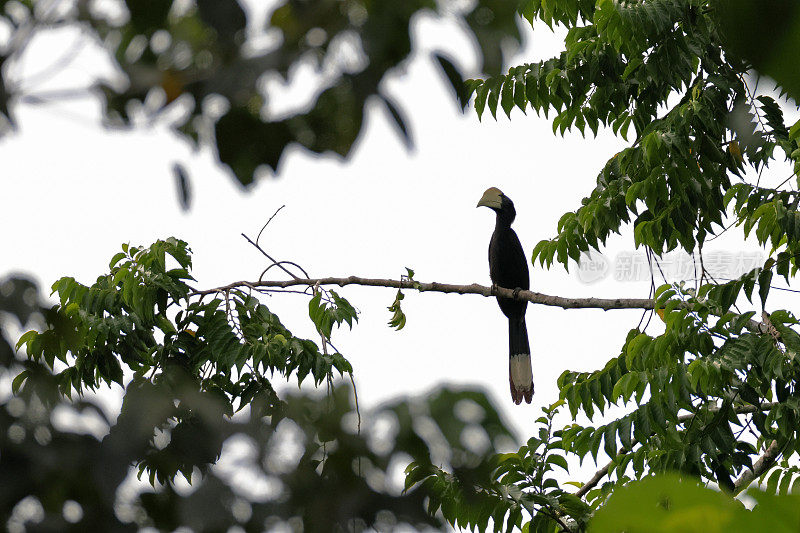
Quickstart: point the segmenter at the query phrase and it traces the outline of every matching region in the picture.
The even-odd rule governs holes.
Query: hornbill
[[[529,274],[526,257],[520,242],[511,225],[515,218],[516,213],[513,202],[498,189],[493,187],[486,190],[477,205],[488,207],[496,212],[496,226],[491,238],[488,251],[491,280],[495,286],[517,290],[529,290]],[[527,301],[497,296],[497,300],[500,308],[509,321],[509,376],[511,395],[515,404],[520,404],[524,398],[527,403],[531,403],[533,392],[532,372],[530,351],[525,320]]]

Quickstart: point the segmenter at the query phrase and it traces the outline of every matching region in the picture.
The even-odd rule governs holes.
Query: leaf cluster
[[[145,527],[173,530],[182,526],[205,531],[240,527],[249,532],[301,520],[309,530],[356,527],[440,526],[440,519],[428,512],[427,493],[421,489],[402,492],[389,481],[397,462],[452,467],[477,483],[488,483],[486,462],[512,434],[482,390],[442,388],[417,398],[392,401],[363,415],[353,403],[354,389],[330,379],[334,371],[352,372],[344,356],[319,351],[313,342],[294,337],[256,297],[236,291],[216,297],[200,297],[189,285],[192,254],[185,242],[171,238],[146,247],[125,246],[110,262],[110,272],[87,287],[68,277],[53,284],[60,303],[44,312],[42,330],[26,333],[18,343],[27,349],[28,361],[15,360],[11,369],[0,368],[0,375],[13,374],[15,394],[0,411],[6,430],[0,436],[0,507],[8,517],[21,500],[41,504],[45,522],[63,530],[91,527],[124,531]],[[278,491],[266,497],[244,490],[221,470],[212,468],[232,440],[247,442],[253,455],[245,469]],[[340,295],[331,291],[311,297],[310,316],[329,346],[333,325],[356,321],[356,309]],[[114,360],[113,367],[125,368],[125,394],[117,420],[111,421],[84,395],[106,383],[119,383],[100,356]],[[59,410],[98,413],[109,429],[102,439],[53,425]],[[312,375],[316,384],[328,379],[328,396],[303,392],[278,396],[268,376],[303,377]],[[124,482],[131,464],[155,487],[122,502],[134,512],[118,516],[117,487]],[[28,307],[15,300],[0,301],[0,309],[9,310],[25,325],[34,314],[35,296]],[[2,294],[19,296],[36,287],[25,280],[10,280]],[[77,505],[85,511],[72,525],[60,514],[64,504]],[[194,487],[188,493],[175,487],[178,475]],[[478,441],[463,440],[470,431]],[[286,449],[299,451],[287,460]],[[234,406],[243,413],[233,417]]]
[[[577,210],[566,214],[558,221],[556,238],[539,242],[531,258],[549,266],[555,261],[567,267],[570,260],[577,261],[582,253],[603,245],[610,234],[619,232],[622,224],[633,223],[636,246],[646,246],[661,254],[679,247],[692,252],[722,225],[728,203],[724,199],[732,187],[730,176],[741,176],[746,164],[759,169],[773,158],[777,146],[794,162],[798,157],[795,132],[785,124],[780,107],[770,95],[754,96],[744,81],[745,64],[723,52],[724,46],[714,10],[695,0],[655,0],[644,2],[583,1],[543,2],[536,0],[523,2],[519,12],[532,23],[540,19],[549,25],[562,24],[568,28],[564,51],[552,59],[513,67],[504,75],[466,82],[479,119],[487,107],[494,117],[500,107],[508,116],[515,107],[525,112],[530,108],[546,116],[553,111],[552,130],[562,134],[574,128],[584,134],[587,127],[596,135],[603,125],[627,140],[632,130],[632,145],[610,158],[598,176],[596,187]]]
[[[733,478],[752,467],[758,448],[774,438],[785,444],[787,452],[798,447],[794,426],[798,413],[791,391],[795,389],[800,369],[796,363],[797,333],[792,327],[798,321],[783,310],[769,314],[769,320],[781,335],[779,344],[772,336],[753,327],[752,312],[741,314],[729,310],[732,304],[730,287],[738,284],[738,290],[749,283],[745,280],[737,280],[728,285],[706,284],[697,291],[666,285],[658,289],[656,302],[665,323],[665,333],[654,337],[637,330],[631,330],[619,356],[609,361],[603,369],[587,373],[565,371],[559,379],[561,393],[575,418],[579,412],[591,419],[610,405],[625,406],[633,402],[633,411],[597,427],[584,427],[576,423],[564,428],[561,434],[566,449],[582,458],[590,454],[595,461],[602,450],[611,460],[608,471],[621,482],[626,482],[629,471],[637,478],[651,473],[677,470],[717,482],[720,486],[733,490]],[[749,428],[760,436],[755,446],[740,437]],[[587,494],[590,500],[606,497],[611,487],[600,488]],[[749,295],[754,290],[750,280]]]
[[[172,238],[144,247],[123,246],[123,250],[111,259],[109,273],[101,276],[89,287],[71,278],[62,278],[53,285],[53,293],[58,295],[59,303],[45,313],[46,329],[23,334],[16,346],[26,348],[30,367],[16,375],[12,385],[14,393],[23,392],[32,374],[42,370],[34,365],[43,363],[53,374],[59,392],[66,396],[98,388],[102,383],[124,385],[124,369],[134,374],[129,389],[159,385],[176,390],[189,386],[201,396],[175,403],[168,399],[150,409],[162,428],[168,428],[184,442],[181,454],[166,450],[162,454],[187,457],[194,442],[204,442],[209,449],[182,463],[166,464],[153,459],[140,463],[141,470],[148,469],[152,478],[164,483],[180,472],[189,477],[193,468],[213,463],[220,452],[223,441],[199,434],[217,434],[217,421],[249,406],[262,416],[271,414],[281,405],[269,376],[277,374],[287,379],[294,377],[300,385],[309,374],[317,385],[337,373],[352,373],[352,367],[342,353],[323,351],[313,341],[295,337],[269,308],[253,296],[234,289],[217,297],[191,297],[191,252],[185,242]],[[332,325],[357,320],[355,309],[343,298],[331,290],[331,302],[322,303],[318,295],[310,301],[310,315],[316,327],[330,339]],[[196,404],[217,406],[209,417],[198,417]]]

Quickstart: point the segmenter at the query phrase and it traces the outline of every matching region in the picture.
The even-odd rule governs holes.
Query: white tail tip
[[[534,388],[532,378],[532,373],[531,358],[530,354],[518,354],[510,356],[509,363],[509,378],[511,394],[513,400],[515,404],[520,404],[524,398],[526,403],[531,403]]]

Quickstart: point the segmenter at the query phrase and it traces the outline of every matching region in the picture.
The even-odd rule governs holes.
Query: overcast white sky
[[[488,284],[487,246],[495,222],[492,211],[474,208],[485,188],[496,185],[514,200],[519,215],[514,226],[528,253],[539,240],[553,236],[558,218],[591,191],[602,163],[627,144],[602,131],[600,137],[583,139],[578,132],[554,137],[548,120],[514,111],[511,119],[478,121],[472,109],[462,116],[428,53],[443,47],[467,70],[474,69],[475,55],[456,29],[427,17],[416,23],[417,53],[404,70],[387,79],[387,89],[409,116],[416,149],[407,152],[382,106],[370,104],[364,129],[351,158],[315,157],[297,148],[288,151],[277,177],[265,176],[249,191],[243,192],[206,148],[197,154],[169,132],[167,121],[125,132],[112,132],[99,127],[99,102],[89,99],[46,106],[21,105],[16,109],[19,130],[0,139],[2,194],[0,198],[0,274],[18,270],[32,275],[47,289],[59,276],[70,275],[87,284],[104,271],[123,241],[143,245],[172,235],[188,241],[194,251],[194,274],[202,288],[258,278],[265,262],[239,233],[254,236],[277,207],[287,205],[262,236],[263,246],[276,257],[301,263],[312,276],[398,277],[410,266],[419,281]],[[386,327],[394,294],[392,289],[348,287],[338,291],[362,312],[354,332],[334,332],[333,342],[353,364],[362,408],[402,395],[417,395],[441,383],[483,386],[525,438],[543,406],[557,400],[556,378],[565,370],[593,370],[618,353],[628,330],[638,324],[641,313],[634,311],[582,311],[530,306],[527,317],[534,367],[534,404],[514,406],[508,391],[507,325],[494,300],[480,297],[407,292],[403,305],[409,321],[399,333]],[[620,257],[635,252],[629,231],[624,238],[613,238],[604,252],[609,264],[606,277],[591,284],[557,266],[550,271],[532,267],[532,290],[566,296],[647,297],[649,276],[633,282],[614,280]],[[70,66],[40,88],[78,87],[97,73],[111,73],[100,52],[88,45]],[[273,297],[266,302],[295,333],[314,338],[304,296]],[[22,79],[43,67],[75,38],[62,31],[34,44],[23,62]],[[563,37],[544,28],[527,34],[527,46],[512,62],[523,63],[555,54]],[[181,212],[171,166],[177,160],[188,168],[194,197],[190,212]],[[741,260],[758,249],[739,243],[737,231],[734,239],[721,239],[707,252],[724,251]],[[298,83],[270,101],[274,111],[299,103]]]

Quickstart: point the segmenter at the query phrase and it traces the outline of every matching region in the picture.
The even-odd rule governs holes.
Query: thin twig
[[[275,264],[282,270],[294,279],[296,280],[300,279],[294,274],[283,266],[280,262],[276,260],[271,256],[257,244],[253,241],[245,234],[241,233],[243,237],[266,257]],[[304,275],[309,276],[304,270]]]
[[[255,241],[257,244],[259,240],[261,235],[266,228],[279,212],[284,208],[286,208],[284,204],[277,209],[264,225],[261,230],[260,230],[256,239]]]
[[[548,516],[555,521],[560,525],[563,531],[571,531],[567,524],[564,523],[559,516],[554,513],[549,512],[544,508],[540,508],[540,512]]]
[[[730,229],[735,226],[736,222],[735,220],[728,225],[723,227],[723,230],[720,232],[707,239],[706,238],[706,242],[710,242],[718,238]]]
[[[361,435],[360,434],[361,430],[361,417],[358,399],[356,386],[354,381],[354,377],[352,372],[348,372],[353,388],[355,405],[357,416],[357,434]]]
[[[294,290],[277,288],[273,289],[263,288],[255,288],[254,290],[258,292],[259,294],[270,295],[273,293],[287,294],[298,294],[302,295],[309,296],[308,290]]]
[[[654,298],[656,289],[653,268],[652,257],[653,253],[651,248],[647,247],[647,256],[648,262],[651,281],[650,288],[648,294],[648,298]],[[646,331],[650,323],[654,313],[652,309],[648,310],[644,310],[637,326],[637,329],[641,331]],[[640,329],[646,315],[648,317],[643,329]]]
[[[306,271],[298,264],[292,261],[284,260],[282,261],[274,262],[265,268],[261,275],[259,277],[259,281],[263,280],[263,276],[272,268],[277,266],[279,267],[282,265],[289,265],[293,266],[297,268],[307,277],[309,277]]]

